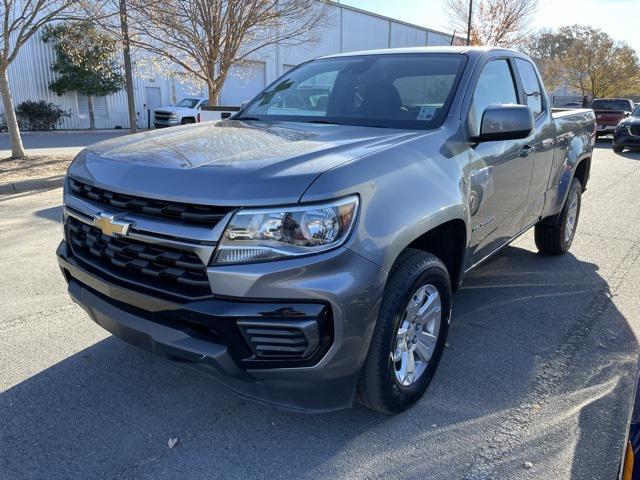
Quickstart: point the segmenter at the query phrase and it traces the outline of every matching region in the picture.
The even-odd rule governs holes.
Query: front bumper
[[[360,369],[366,356],[387,274],[373,263],[344,248],[318,257],[315,262],[309,259],[261,264],[249,281],[248,266],[211,268],[209,276],[217,283],[224,279],[226,293],[245,292],[233,298],[218,293],[210,299],[181,303],[141,293],[92,271],[75,258],[66,243],[62,242],[57,252],[59,264],[68,283],[69,292],[73,300],[86,310],[92,320],[113,334],[129,343],[169,359],[185,363],[208,372],[230,389],[243,396],[293,410],[312,412],[330,411],[349,407],[352,403]],[[327,313],[331,316],[329,341],[318,348],[317,354],[304,362],[260,362],[249,354],[238,330],[238,322],[258,317],[279,320],[284,314],[294,318],[318,319]]]
[[[154,127],[157,128],[162,128],[181,125],[181,120],[177,119],[173,119],[165,120],[154,119]]]
[[[616,129],[616,125],[604,125],[598,124],[596,127],[596,133],[599,135],[607,135],[612,134],[614,133]]]

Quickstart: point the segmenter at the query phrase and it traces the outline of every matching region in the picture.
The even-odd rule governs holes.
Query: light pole
[[[466,45],[469,46],[471,42],[471,36],[472,18],[473,0],[469,0],[469,4],[468,23],[467,34]]]

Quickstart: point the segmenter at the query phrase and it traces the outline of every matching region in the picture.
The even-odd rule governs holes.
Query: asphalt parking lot
[[[61,190],[0,198],[0,478],[217,479],[281,478],[560,479],[615,479],[636,382],[640,320],[640,153],[614,154],[607,142],[600,142],[594,157],[590,185],[584,197],[578,233],[570,254],[558,258],[536,254],[531,231],[467,278],[463,289],[454,298],[454,314],[446,351],[430,390],[415,408],[394,417],[381,416],[356,405],[352,410],[322,415],[304,415],[285,412],[238,398],[202,374],[155,357],[109,336],[70,301],[53,253],[60,239]],[[175,448],[167,448],[169,438],[179,439]]]

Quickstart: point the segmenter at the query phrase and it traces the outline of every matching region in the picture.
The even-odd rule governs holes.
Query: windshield
[[[592,103],[592,109],[604,110],[630,111],[630,102],[625,100],[602,99],[600,100],[594,100]]]
[[[238,119],[271,120],[323,123],[399,128],[427,129],[436,127],[441,124],[448,109],[466,59],[463,55],[451,54],[382,54],[328,58],[308,62],[288,72],[255,98],[241,113]]]
[[[195,108],[197,104],[198,104],[200,100],[199,99],[185,98],[180,101],[180,102],[175,105],[178,107],[180,107]]]
[[[638,105],[637,105],[632,113],[632,116],[640,116],[640,104]]]

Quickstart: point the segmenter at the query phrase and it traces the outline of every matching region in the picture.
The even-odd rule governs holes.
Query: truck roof
[[[444,46],[428,47],[413,47],[393,48],[358,51],[327,55],[318,58],[333,58],[353,56],[370,55],[395,54],[416,53],[439,53],[462,54],[473,54],[480,55],[490,51],[503,51],[514,52],[516,51],[504,48],[483,46],[484,47],[460,46]]]

